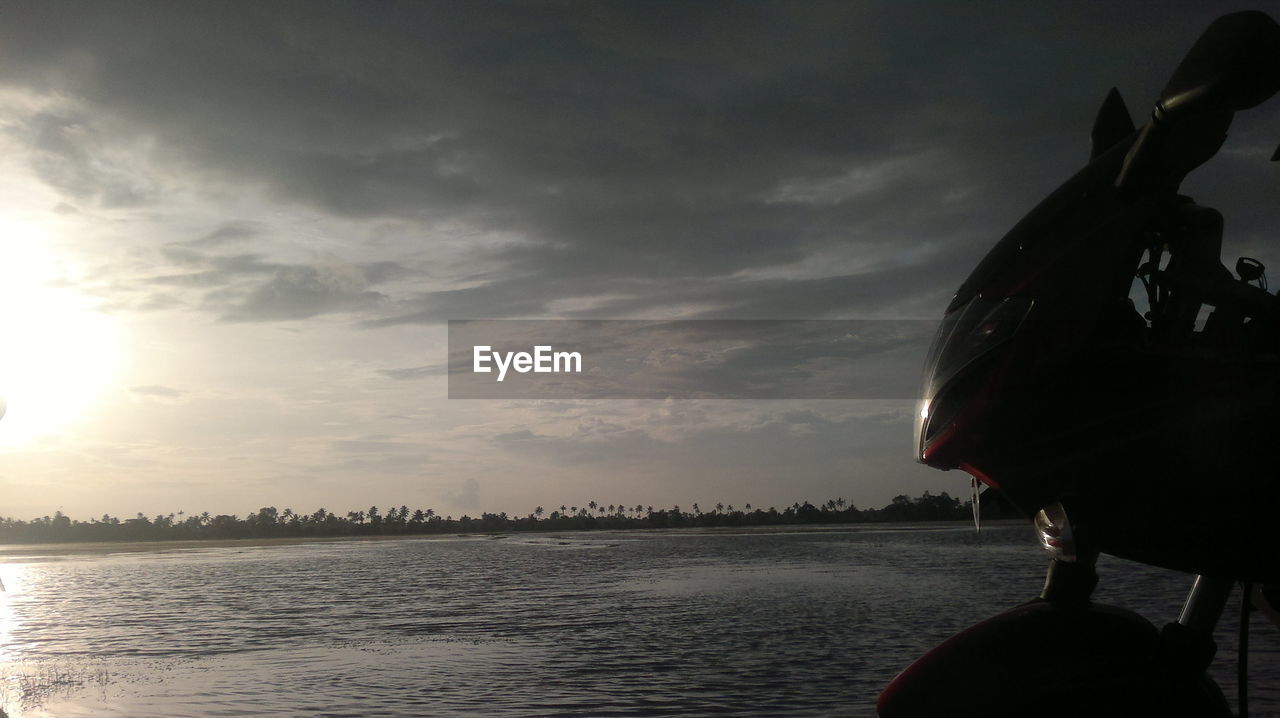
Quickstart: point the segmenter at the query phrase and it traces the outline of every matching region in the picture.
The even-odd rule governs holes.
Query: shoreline
[[[503,539],[520,536],[538,536],[644,534],[729,535],[808,533],[848,533],[874,531],[927,531],[972,529],[972,523],[961,521],[922,521],[918,522],[871,522],[840,524],[813,524],[660,528],[552,530],[544,531],[473,532],[461,533],[247,538],[235,539],[203,539],[45,543],[20,543],[0,544],[0,563],[11,563],[33,558],[124,553],[159,553],[206,549],[243,547],[250,548],[322,543],[414,540]],[[1030,524],[1023,519],[1002,519],[984,522],[983,526],[995,528]]]

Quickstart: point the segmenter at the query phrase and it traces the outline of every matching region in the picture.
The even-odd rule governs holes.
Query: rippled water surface
[[[12,554],[0,566],[0,661],[8,680],[0,686],[0,703],[11,716],[486,715],[872,715],[877,691],[908,662],[958,629],[1036,596],[1046,560],[1024,527],[1005,527],[974,536],[971,529],[707,533],[641,532],[329,542],[45,556]],[[1098,600],[1134,609],[1160,625],[1175,618],[1188,577],[1104,558]],[[1280,715],[1280,644],[1276,629],[1257,620],[1253,637],[1253,715]],[[1223,621],[1217,678],[1233,692],[1234,621]]]

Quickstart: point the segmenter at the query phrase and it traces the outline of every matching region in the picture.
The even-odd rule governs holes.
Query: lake
[[[1037,596],[1047,561],[1027,526],[929,528],[861,526],[799,531],[603,532],[257,545],[248,544],[41,554],[10,546],[0,562],[0,661],[8,678],[0,687],[0,704],[11,716],[412,716],[873,715],[876,695],[888,680],[920,654],[958,629]],[[1103,557],[1097,600],[1132,608],[1159,625],[1174,619],[1190,582],[1187,576]],[[1252,716],[1280,715],[1280,633],[1258,616],[1251,636]],[[1234,697],[1235,598],[1219,631],[1219,657],[1213,674]]]

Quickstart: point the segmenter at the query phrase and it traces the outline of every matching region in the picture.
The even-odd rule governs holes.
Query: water
[[[0,686],[0,703],[11,716],[206,716],[861,715],[871,715],[878,690],[913,658],[957,630],[1036,595],[1046,561],[1024,526],[972,533],[972,529],[705,533],[675,532],[592,533],[336,542],[44,556],[10,555],[0,567],[0,663],[9,679]],[[1186,576],[1104,558],[1098,600],[1132,608],[1160,625],[1174,617],[1189,583]],[[1280,715],[1280,639],[1259,617],[1253,636],[1253,715]],[[1233,690],[1234,622],[1224,620],[1216,675],[1227,691]]]

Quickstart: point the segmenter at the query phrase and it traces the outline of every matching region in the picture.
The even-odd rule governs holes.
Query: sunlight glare
[[[116,319],[98,309],[94,300],[69,281],[69,261],[55,254],[57,216],[45,209],[43,217],[13,206],[0,206],[0,341],[0,398],[6,406],[0,425],[0,451],[24,447],[36,440],[59,434],[77,422],[89,417],[118,372],[121,356],[121,329]]]

